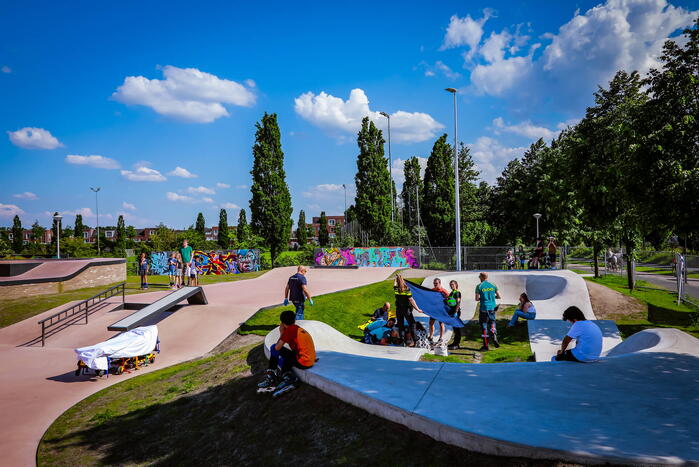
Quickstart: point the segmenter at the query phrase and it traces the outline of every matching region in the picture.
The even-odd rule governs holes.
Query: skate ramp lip
[[[595,319],[585,281],[579,275],[567,270],[552,270],[526,271],[488,271],[488,281],[496,285],[501,296],[497,303],[509,305],[514,305],[518,303],[520,294],[525,291],[535,306],[537,313],[537,319],[560,319],[564,310],[568,307],[574,305],[579,307],[587,319]],[[462,310],[468,316],[469,312],[476,309],[477,303],[474,299],[475,288],[480,282],[478,275],[480,271],[464,271],[432,275],[425,278],[421,284],[425,287],[431,287],[435,278],[441,279],[443,287],[448,289],[450,280],[457,280],[462,296]]]
[[[527,363],[471,364],[418,361],[421,350],[367,345],[350,339],[324,323],[306,320],[297,323],[313,335],[319,359],[311,369],[296,372],[302,380],[339,399],[443,442],[488,454],[589,463],[613,462],[678,464],[699,462],[699,423],[697,419],[699,404],[695,389],[699,383],[699,340],[676,330],[650,330],[651,337],[638,338],[635,347],[655,350],[619,352],[618,358],[603,358],[595,363],[549,362]],[[265,353],[278,340],[278,329],[265,338]],[[494,416],[489,407],[497,407],[502,416]]]
[[[654,328],[640,331],[632,335],[618,345],[607,351],[604,355],[607,357],[619,357],[632,355],[638,353],[653,353],[666,352],[691,355],[699,358],[699,339],[692,336],[677,329],[671,328]]]

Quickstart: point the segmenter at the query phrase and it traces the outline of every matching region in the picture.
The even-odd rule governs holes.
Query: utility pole
[[[457,129],[457,101],[456,97],[457,91],[455,88],[446,88],[445,90],[453,95],[454,107],[454,160],[455,182],[455,224],[456,246],[456,270],[461,272],[461,247],[460,224],[460,205],[459,182],[458,146],[457,145],[458,138]]]
[[[95,188],[91,187],[89,188],[95,193],[96,203],[96,219],[97,239],[98,257],[101,256],[100,244],[99,225],[99,214],[98,201],[98,197],[97,193],[101,190],[100,186]]]

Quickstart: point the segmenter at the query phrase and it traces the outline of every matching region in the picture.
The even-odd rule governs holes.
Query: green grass
[[[532,461],[474,453],[435,441],[428,437],[344,403],[310,386],[304,386],[278,399],[255,393],[265,362],[261,344],[240,348],[167,368],[126,380],[86,398],[62,414],[44,434],[37,452],[38,466],[114,465],[279,465],[281,461],[289,465],[448,465],[458,458],[461,465],[529,465]],[[557,462],[537,461],[537,465],[554,466]]]
[[[653,273],[653,274],[674,276],[675,275],[671,269],[666,268],[662,268],[642,266],[637,266],[636,269],[639,272]],[[699,279],[699,273],[688,273],[687,276],[689,278]]]
[[[567,269],[577,274],[588,274],[591,272],[589,271],[581,270],[577,269]]]
[[[79,289],[56,294],[39,295],[14,299],[0,299],[0,328],[5,327],[75,300],[85,300],[118,283],[114,283],[110,285]],[[160,290],[159,286],[163,286],[162,290],[166,290],[168,283],[168,276],[149,276],[148,280],[152,288],[145,290],[140,290],[140,276],[127,276],[125,293],[129,295]],[[233,275],[209,276],[199,276],[201,285],[250,279],[258,277],[267,271],[257,271]]]

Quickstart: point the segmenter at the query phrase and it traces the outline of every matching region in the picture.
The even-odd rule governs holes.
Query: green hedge
[[[699,311],[680,311],[671,309],[649,302],[648,305],[648,321],[658,324],[665,324],[677,326],[690,326],[699,325]]]

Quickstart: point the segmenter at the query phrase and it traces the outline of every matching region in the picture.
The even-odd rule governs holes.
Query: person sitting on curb
[[[266,371],[264,380],[258,384],[258,388],[267,388],[277,386],[280,380],[286,384],[293,384],[296,380],[291,368],[307,369],[313,366],[316,360],[316,354],[313,339],[307,331],[295,324],[295,312],[291,310],[285,310],[280,315],[280,322],[279,327],[280,337],[276,344],[270,348],[270,354],[269,365]],[[283,360],[280,377],[278,366],[280,355]]]
[[[583,312],[578,307],[572,306],[563,311],[563,320],[572,323],[571,328],[563,339],[561,347],[551,361],[593,362],[599,359],[602,349],[602,333],[599,327],[593,322],[586,320]],[[574,338],[576,341],[576,346],[571,349],[566,348]]]
[[[373,314],[370,320],[375,321],[381,319],[387,322],[391,318],[395,318],[395,312],[391,312],[391,305],[389,302],[385,302],[382,307],[376,309]]]
[[[435,278],[433,282],[433,286],[432,290],[440,292],[443,296],[445,300],[449,297],[449,292],[441,286],[441,279]],[[432,345],[433,341],[433,334],[435,321],[435,318],[430,317],[428,325],[428,340]],[[445,323],[439,322],[440,331],[439,338],[435,345],[439,346],[442,345],[443,339],[445,332]]]
[[[519,306],[515,311],[512,318],[508,324],[508,327],[513,327],[517,324],[520,317],[527,320],[534,320],[536,317],[536,310],[534,304],[530,301],[528,296],[526,293],[522,293],[519,298]]]
[[[479,303],[479,320],[482,330],[483,345],[479,351],[489,351],[489,331],[490,329],[491,341],[497,349],[499,345],[497,338],[496,325],[496,312],[498,307],[495,298],[500,299],[501,297],[497,288],[495,285],[487,281],[488,275],[486,272],[482,272],[478,275],[481,282],[475,289],[475,299]]]

